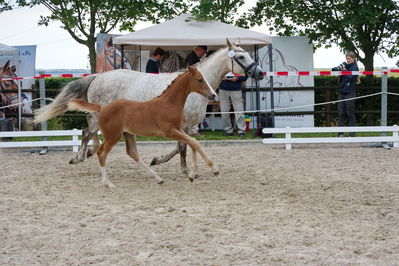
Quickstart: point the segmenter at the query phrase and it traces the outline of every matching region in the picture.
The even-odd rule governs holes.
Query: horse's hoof
[[[159,183],[160,185],[164,183],[164,182],[165,181],[162,180],[158,181],[158,185]]]
[[[70,158],[69,164],[77,164],[78,162],[76,158],[72,158],[71,160]]]
[[[189,178],[190,182],[193,182],[194,180],[194,178],[190,177]]]
[[[219,175],[219,171],[217,170],[213,172],[214,177],[215,176]]]
[[[186,168],[181,170],[182,174],[187,175],[190,173],[190,170]]]
[[[197,179],[201,179],[201,176],[199,174],[195,174],[194,178]]]
[[[108,183],[104,183],[104,186],[110,189],[111,189],[115,187],[115,185],[114,185],[110,182],[106,182]]]
[[[156,161],[157,163],[157,158],[153,158],[153,159],[150,164],[150,166],[156,165],[157,164]]]
[[[89,158],[94,155],[93,154],[90,150],[89,152],[88,150],[87,155],[86,157]]]

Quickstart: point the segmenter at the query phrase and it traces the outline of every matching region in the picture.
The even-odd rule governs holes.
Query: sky
[[[36,56],[36,69],[89,69],[88,50],[86,46],[79,44],[71,37],[67,31],[60,28],[61,23],[57,22],[52,22],[47,26],[38,26],[38,21],[41,15],[47,15],[51,13],[43,6],[39,6],[32,8],[18,8],[13,10],[0,13],[0,25],[4,25],[0,28],[0,42],[10,46],[37,45]],[[313,56],[315,68],[330,68],[340,64],[345,58],[336,46],[328,49],[323,48],[317,49]],[[399,59],[398,57],[391,59],[385,54],[375,55],[375,67],[387,66],[389,68],[395,68],[395,64]],[[252,30],[267,34],[272,35],[265,27],[259,26],[250,29]],[[135,29],[136,31],[152,25],[149,23],[139,23]],[[126,34],[129,32],[121,32],[114,30],[111,34]],[[358,67],[362,67],[361,62]]]

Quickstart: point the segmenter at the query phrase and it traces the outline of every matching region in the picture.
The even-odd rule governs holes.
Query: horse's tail
[[[90,103],[84,100],[76,99],[69,101],[68,104],[68,110],[72,110],[70,111],[76,110],[88,112],[90,113],[95,112],[99,112],[101,109],[101,105],[93,103]]]
[[[66,85],[56,97],[53,102],[35,111],[35,115],[34,122],[36,124],[42,121],[45,121],[61,114],[68,110],[68,102],[74,99],[87,99],[87,92],[91,82],[95,79],[96,75],[90,75],[90,76],[80,79],[71,82]]]

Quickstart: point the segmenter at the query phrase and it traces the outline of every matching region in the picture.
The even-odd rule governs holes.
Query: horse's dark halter
[[[232,66],[232,70],[233,74],[234,72],[233,66],[234,68],[233,60],[240,66],[244,69],[245,74],[252,76],[254,73],[250,70],[253,68],[257,66],[258,65],[255,61],[250,64],[246,67],[237,59],[235,55],[232,57],[231,58]],[[233,49],[229,49],[229,51],[234,51]]]
[[[0,99],[2,105],[10,104],[13,100],[18,99],[20,99],[19,98],[18,94],[11,96],[7,96],[6,97],[7,93],[11,93],[9,92],[5,92],[3,91],[8,91],[11,89],[6,89],[8,88],[4,86],[3,82],[0,82],[0,87],[1,93],[3,93],[7,101],[8,102],[3,102],[3,99]],[[21,93],[21,99],[27,99],[28,101],[28,97],[23,93]],[[13,78],[13,76],[2,76],[2,78]],[[7,107],[10,109],[14,109],[17,107]],[[13,83],[15,84],[14,81]]]

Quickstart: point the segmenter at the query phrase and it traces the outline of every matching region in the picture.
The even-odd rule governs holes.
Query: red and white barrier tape
[[[92,74],[88,73],[86,74],[43,74],[39,76],[27,77],[8,77],[0,78],[0,81],[10,80],[14,80],[31,79],[39,79],[51,77],[63,77],[67,78],[80,77],[84,77]]]
[[[379,71],[290,71],[292,72],[284,71],[268,72],[264,72],[265,76],[311,76],[328,76],[351,75],[382,75],[390,73],[399,73],[399,69],[389,69],[391,70]],[[33,79],[38,79],[52,77],[65,77],[69,78],[76,77],[84,77],[90,75],[92,75],[89,73],[85,74],[43,74],[39,76],[29,77],[12,77],[0,78],[0,81],[7,80],[12,80]]]
[[[268,72],[265,72],[265,76],[329,76],[350,75],[382,75],[390,73],[399,73],[399,69],[389,69],[391,70],[377,71],[294,71],[290,72],[286,71]]]

